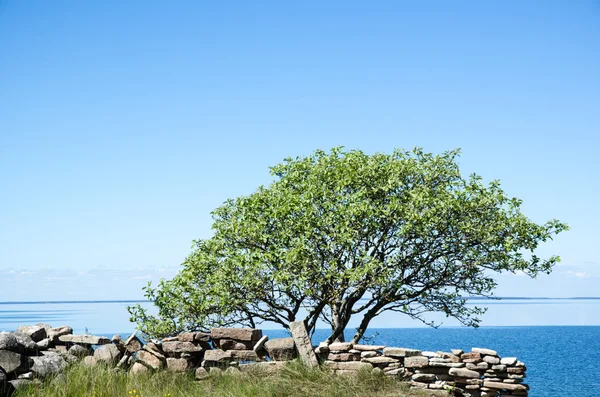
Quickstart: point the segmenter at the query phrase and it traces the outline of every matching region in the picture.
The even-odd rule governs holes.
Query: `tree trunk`
[[[377,312],[385,305],[377,304],[365,313],[359,327],[356,328],[356,332],[351,341],[353,344],[357,344],[363,336],[367,329],[370,322],[377,314]]]
[[[336,302],[331,309],[332,314],[331,323],[332,332],[326,341],[328,344],[334,342],[345,342],[344,331],[346,326],[349,320],[348,316],[345,316],[341,309],[341,302]]]

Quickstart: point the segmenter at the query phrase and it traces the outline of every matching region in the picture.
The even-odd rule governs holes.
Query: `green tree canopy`
[[[395,150],[392,154],[368,154],[336,148],[329,152],[317,151],[309,157],[289,158],[270,170],[275,179],[268,187],[261,186],[252,194],[228,200],[213,212],[213,238],[195,241],[193,251],[185,261],[181,270],[172,280],[161,280],[158,287],[145,287],[146,297],[156,305],[158,312],[154,316],[138,305],[129,308],[132,318],[143,332],[152,336],[167,336],[186,330],[203,330],[214,326],[243,325],[253,326],[266,320],[287,327],[290,322],[302,319],[312,334],[319,319],[332,326],[328,341],[340,340],[352,316],[359,316],[360,324],[353,339],[358,342],[374,317],[386,311],[396,311],[432,325],[424,315],[429,312],[441,312],[467,326],[477,326],[484,309],[465,305],[465,296],[491,297],[496,284],[492,276],[498,272],[523,272],[533,277],[541,273],[549,273],[559,258],[555,256],[544,259],[534,255],[539,245],[568,227],[556,219],[537,225],[520,212],[521,200],[507,197],[497,180],[485,185],[478,175],[462,178],[457,162],[458,150],[435,155],[416,149],[412,151]]]

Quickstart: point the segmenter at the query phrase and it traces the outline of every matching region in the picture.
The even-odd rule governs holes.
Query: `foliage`
[[[549,273],[559,258],[555,256],[544,259],[534,255],[539,245],[568,227],[556,219],[537,225],[520,212],[521,200],[506,196],[497,180],[485,185],[479,175],[462,178],[457,162],[458,150],[435,155],[416,149],[412,151],[395,150],[392,154],[368,154],[336,148],[330,152],[318,151],[307,157],[290,158],[270,169],[275,181],[250,195],[228,200],[213,212],[213,238],[195,241],[194,249],[175,279],[161,281],[157,288],[147,285],[146,295],[157,307],[158,315],[151,315],[139,305],[129,308],[133,320],[149,335],[164,336],[192,329],[206,329],[212,326],[241,324],[251,326],[264,321],[275,322],[285,327],[292,321],[303,319],[311,333],[320,319],[333,329],[328,341],[341,339],[351,317],[358,315],[361,321],[353,341],[361,338],[372,318],[386,311],[396,311],[433,325],[424,314],[431,312],[441,312],[469,326],[478,326],[483,308],[466,306],[464,296],[492,296],[496,284],[492,275],[497,272],[522,272],[534,277],[541,273]]]

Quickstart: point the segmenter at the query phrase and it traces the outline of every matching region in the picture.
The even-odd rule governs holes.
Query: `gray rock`
[[[500,363],[504,365],[511,366],[515,365],[517,362],[518,361],[516,357],[505,357],[500,360]]]
[[[200,346],[196,345],[191,342],[186,342],[174,341],[172,342],[163,342],[161,347],[163,352],[168,356],[173,357],[179,357],[182,353],[193,354],[200,354],[205,350]]]
[[[198,380],[204,380],[209,378],[210,376],[208,372],[205,368],[201,367],[200,367],[196,369],[195,374],[195,379]]]
[[[92,345],[104,345],[110,343],[110,341],[107,337],[90,335],[78,335],[66,334],[58,337],[58,341],[65,343],[72,343]]]
[[[19,374],[28,372],[32,362],[31,359],[24,355],[10,351],[6,350],[0,350],[0,366],[6,373],[10,374],[12,373]]]
[[[293,338],[275,338],[277,339],[272,339],[266,342],[264,346],[269,356],[272,360],[279,361],[283,361],[290,360],[294,359],[297,355],[295,344]],[[312,346],[311,349],[312,352]]]
[[[141,350],[137,352],[135,358],[136,362],[142,363],[145,366],[154,370],[161,370],[164,366],[164,361],[159,358],[155,355],[145,350]]]
[[[477,379],[481,378],[481,374],[479,372],[466,369],[467,368],[450,368],[449,373],[449,375],[457,377],[468,378],[472,378]]]
[[[183,358],[171,358],[171,357],[166,359],[166,365],[168,370],[176,372],[186,372],[190,370],[194,367],[191,361],[187,359]]]
[[[47,337],[46,329],[44,327],[36,325],[31,325],[29,326],[18,326],[16,333],[23,334],[28,336],[35,342],[39,342]]]
[[[33,362],[31,369],[35,377],[40,378],[45,378],[54,375],[58,374],[65,370],[67,366],[67,362],[58,354],[50,354],[50,355],[35,357],[32,358]]]
[[[124,342],[124,346],[127,351],[132,354],[141,349],[143,345],[139,338],[137,336],[137,331],[134,331]]]
[[[94,356],[87,356],[83,358],[82,363],[84,366],[91,367],[95,366],[97,364],[96,360]]]
[[[497,357],[488,355],[484,355],[486,356],[483,356],[482,361],[492,365],[498,364],[500,363],[500,359]]]
[[[96,362],[104,362],[113,367],[118,363],[122,355],[117,346],[113,344],[106,344],[97,348],[94,352],[94,357],[96,360]]]
[[[230,352],[233,360],[240,362],[244,362],[251,361],[253,362],[260,361],[260,358],[257,353],[253,350],[231,350]]]
[[[49,349],[51,344],[51,342],[50,338],[46,338],[36,343],[37,347],[40,351]]]
[[[62,327],[50,328],[51,329],[46,328],[47,332],[47,336],[51,341],[51,342],[55,344],[60,343],[59,338],[60,336],[72,334],[73,333],[73,329],[71,327],[67,326],[60,326]]]
[[[314,368],[318,367],[318,360],[312,348],[312,343],[309,337],[305,326],[304,321],[296,321],[289,324],[291,333],[297,350],[301,361],[310,368]]]
[[[240,341],[232,339],[213,339],[213,344],[214,342],[215,347],[219,348],[223,350],[248,350],[253,349],[254,345],[255,345],[255,341]]]
[[[2,332],[0,335],[0,350],[6,350],[17,353],[24,353],[25,349],[23,345],[19,343],[14,333]]]
[[[37,344],[26,334],[18,333],[14,333],[15,338],[16,338],[18,343],[24,348],[24,354],[31,355],[37,355],[39,350]]]
[[[73,344],[68,350],[69,353],[81,359],[82,358],[86,356],[92,355],[94,352],[92,348],[88,346],[79,345],[77,344]]]
[[[212,350],[207,350],[204,355],[203,366],[208,366],[208,367],[216,365],[225,364],[233,361],[230,351],[225,351],[218,349]]]
[[[417,373],[412,376],[412,379],[417,382],[431,382],[436,380],[436,376],[435,374]]]
[[[148,367],[139,362],[135,362],[132,367],[131,369],[131,373],[135,375],[147,372],[149,371]]]

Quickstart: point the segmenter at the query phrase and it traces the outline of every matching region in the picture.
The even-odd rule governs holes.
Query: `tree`
[[[192,329],[201,330],[215,326],[242,325],[253,326],[266,320],[287,327],[290,322],[303,319],[310,334],[314,332],[318,319],[332,326],[328,341],[341,340],[352,316],[359,316],[360,322],[352,341],[358,342],[374,317],[386,311],[396,311],[434,326],[424,315],[429,312],[441,312],[467,326],[477,326],[484,309],[466,306],[465,296],[493,297],[495,272],[523,272],[533,277],[541,273],[550,273],[558,257],[541,258],[535,255],[538,245],[568,228],[556,219],[537,225],[520,212],[521,200],[507,197],[496,180],[486,185],[478,175],[462,178],[457,162],[458,150],[432,155],[419,149],[372,155],[335,148],[329,152],[317,151],[309,157],[290,158],[270,169],[275,181],[250,195],[228,200],[213,212],[213,238],[195,241],[193,250],[175,279],[161,281],[156,289],[150,284],[145,289],[146,297],[156,305],[159,313],[152,315],[138,305],[128,309],[143,332],[153,336],[165,336]]]

